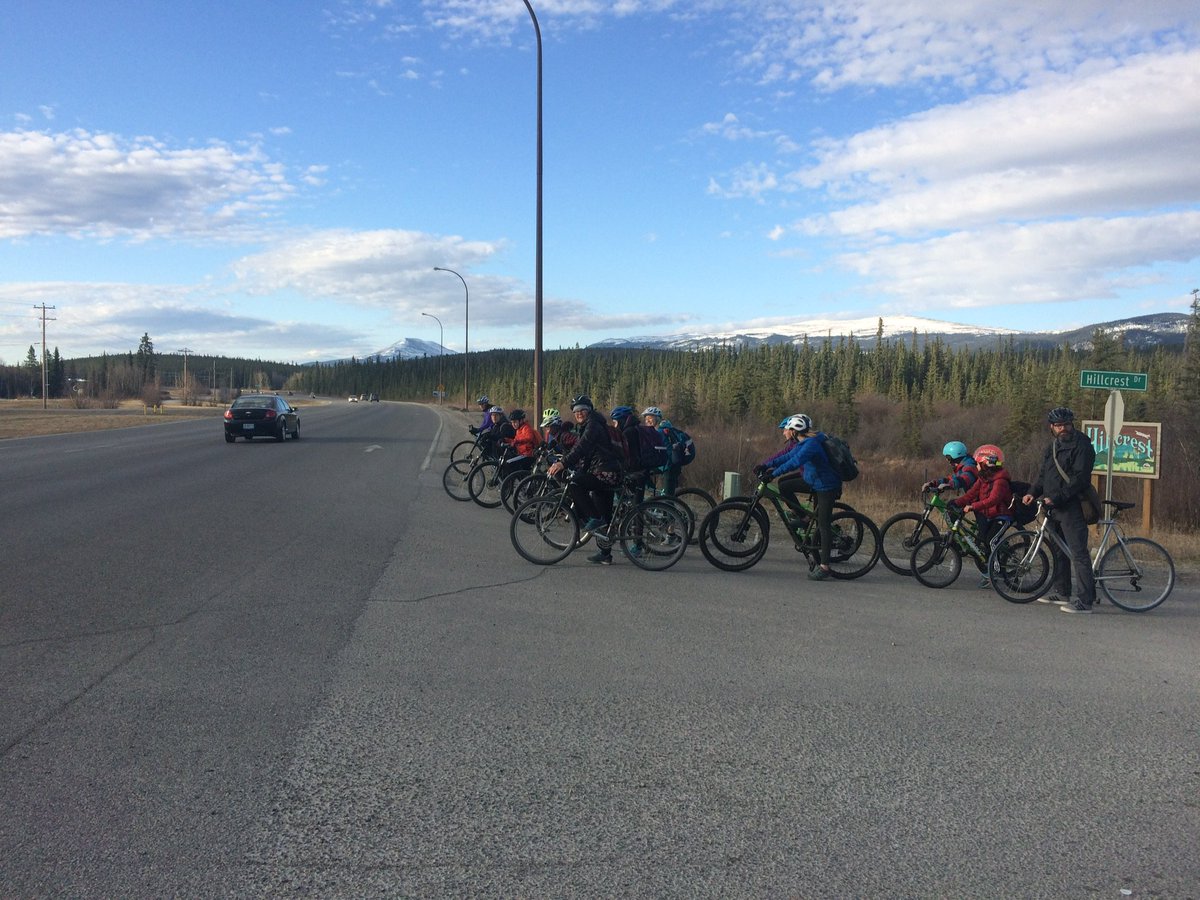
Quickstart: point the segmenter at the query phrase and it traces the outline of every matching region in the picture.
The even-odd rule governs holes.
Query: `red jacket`
[[[996,516],[1008,514],[1012,496],[1010,477],[1006,469],[993,469],[989,467],[980,467],[978,480],[962,495],[948,502],[960,508],[971,505],[977,517],[991,518]]]
[[[520,425],[516,430],[516,434],[508,443],[513,447],[519,456],[524,457],[531,456],[541,442],[540,435],[527,420],[522,420]]]

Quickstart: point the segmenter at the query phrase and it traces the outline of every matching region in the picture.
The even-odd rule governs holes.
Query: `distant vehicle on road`
[[[348,402],[355,403],[359,402],[359,398],[355,395],[350,395],[348,398]]]
[[[282,441],[288,436],[297,440],[300,435],[299,411],[282,398],[274,394],[250,394],[237,398],[225,412],[223,417],[225,441],[232,444],[239,436],[251,441],[255,437],[272,437],[277,441]]]
[[[375,393],[371,393],[369,396],[369,402],[379,402],[379,396]]]

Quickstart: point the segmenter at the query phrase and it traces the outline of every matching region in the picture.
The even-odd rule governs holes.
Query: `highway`
[[[303,409],[300,441],[225,444],[217,420],[0,442],[0,536],[0,894],[6,897],[521,896],[999,897],[1196,896],[1200,893],[1200,591],[1188,576],[1159,610],[1136,616],[1105,605],[1095,616],[1065,616],[1042,604],[1016,606],[977,588],[969,571],[947,590],[929,591],[880,567],[859,581],[810,584],[793,551],[776,547],[748,573],[719,573],[694,548],[667,573],[590,565],[578,551],[556,567],[532,567],[510,548],[505,513],[450,500],[440,486],[449,446],[466,435],[460,415],[412,404],[343,402]]]

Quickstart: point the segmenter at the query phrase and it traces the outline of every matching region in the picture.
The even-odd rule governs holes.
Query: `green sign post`
[[[1082,370],[1080,378],[1080,388],[1087,388],[1114,390],[1147,391],[1147,374],[1143,373],[1118,372],[1089,370]]]

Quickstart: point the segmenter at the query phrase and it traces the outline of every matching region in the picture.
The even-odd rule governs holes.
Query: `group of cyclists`
[[[639,463],[634,448],[647,444],[648,436],[673,429],[660,408],[648,405],[639,415],[629,406],[617,406],[606,416],[585,393],[572,399],[567,420],[556,407],[544,409],[536,429],[522,408],[506,412],[484,395],[476,401],[483,415],[480,426],[470,428],[487,450],[503,458],[504,474],[532,469],[539,446],[553,449],[556,458],[547,474],[573,473],[567,489],[586,532],[602,532],[611,523],[615,491],[631,467],[636,468],[642,493],[661,479],[656,492],[673,497],[682,467],[668,456],[658,465]],[[942,453],[952,469],[945,477],[924,484],[924,490],[961,492],[947,504],[964,514],[973,514],[981,543],[988,547],[1012,518],[1015,503],[1028,507],[1038,501],[1046,507],[1051,527],[1069,549],[1069,557],[1056,547],[1056,581],[1038,602],[1059,604],[1064,612],[1091,613],[1095,600],[1095,587],[1088,549],[1088,534],[1081,499],[1089,484],[1096,453],[1089,439],[1074,428],[1075,414],[1070,408],[1056,407],[1046,415],[1053,439],[1045,451],[1036,480],[1030,484],[1015,483],[1021,492],[1016,496],[1001,447],[990,442],[971,451],[958,439],[946,443]],[[773,480],[792,514],[803,515],[798,494],[813,496],[820,547],[818,562],[809,572],[809,579],[820,581],[830,578],[831,517],[844,485],[826,450],[827,437],[805,413],[794,413],[779,422],[785,445],[752,470],[763,481]],[[603,547],[588,560],[601,565],[612,564],[611,548]],[[985,574],[980,587],[989,585]]]

